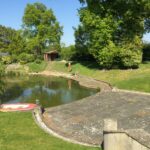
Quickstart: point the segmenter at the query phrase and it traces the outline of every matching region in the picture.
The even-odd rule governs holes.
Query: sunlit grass
[[[84,65],[81,63],[76,63],[72,65],[72,72],[75,72],[84,75],[92,77],[96,79],[102,80],[110,83],[114,86],[123,89],[134,90],[146,92],[150,92],[150,63],[140,65],[139,69],[134,69],[122,70],[118,69],[106,70],[101,70],[97,68],[92,68],[87,66],[89,65]],[[52,70],[67,72],[67,68],[64,63],[57,62],[53,62],[51,69]]]
[[[64,72],[68,72],[68,70],[67,66],[65,62],[53,61],[54,62],[50,62],[46,69],[49,70],[54,70]]]
[[[42,62],[38,64],[34,62],[30,63],[27,64],[28,68],[29,66],[29,71],[32,72],[39,72],[45,70],[45,69],[47,66],[47,62],[43,61]]]
[[[35,123],[32,117],[32,116],[31,112],[22,112],[4,113],[0,112],[0,150],[100,150],[100,148],[96,148],[88,147],[77,145],[63,141],[63,140],[51,136],[40,129]]]

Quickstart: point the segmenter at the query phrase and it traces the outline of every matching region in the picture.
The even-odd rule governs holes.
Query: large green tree
[[[27,4],[27,6],[26,6],[23,18],[23,29],[25,38],[27,42],[28,48],[31,52],[35,54],[35,56],[40,57],[42,53],[48,49],[50,49],[54,48],[58,50],[60,49],[60,40],[63,33],[62,32],[62,28],[56,18],[52,10],[53,9],[47,9],[45,5],[41,3],[35,3],[33,4]]]
[[[76,59],[81,60],[91,60],[93,57],[89,51],[88,47],[89,45],[89,41],[90,35],[89,37],[89,32],[87,32],[85,27],[83,25],[79,25],[78,28],[79,29],[75,29],[74,27],[75,33],[74,32],[75,37],[75,41],[76,45],[75,43],[76,55]]]
[[[8,52],[10,54],[14,54],[18,55],[19,54],[22,52],[23,52],[25,45],[25,44],[22,37],[21,36],[21,31],[17,31],[11,28],[0,25],[0,52]]]
[[[10,53],[8,54],[10,55],[5,58],[4,59],[9,62],[17,61],[17,59],[18,55],[19,55],[24,52],[25,52],[26,48],[25,50],[26,44],[21,35],[21,31],[18,30],[18,31],[8,27],[2,26],[0,24],[0,52]]]
[[[76,47],[81,47],[81,37],[85,37],[82,38],[84,45],[88,50],[87,52],[91,53],[94,57],[101,67],[107,68],[111,68],[114,64],[123,67],[129,68],[130,67],[137,67],[141,61],[142,55],[141,48],[142,50],[142,37],[144,33],[149,31],[150,11],[150,2],[146,0],[129,0],[131,1],[123,0],[114,0],[116,1],[108,0],[80,0],[80,2],[86,5],[79,10],[80,20],[81,24],[77,30],[76,28],[76,33],[82,33],[80,34],[76,34]],[[83,30],[85,32],[79,32]]]

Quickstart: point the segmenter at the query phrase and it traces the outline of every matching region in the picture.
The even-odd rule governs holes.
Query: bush
[[[18,62],[22,63],[20,64],[25,64],[29,62],[33,62],[34,60],[34,56],[31,54],[23,53],[19,55],[18,58]]]
[[[12,54],[11,57],[12,59],[12,63],[14,63],[18,62],[18,56],[14,54]]]
[[[100,66],[100,67],[108,69],[111,69],[113,67],[114,63],[115,60],[114,60],[117,50],[118,50],[114,43],[110,42],[109,43],[109,44],[101,50],[99,51],[98,56],[98,62]]]
[[[142,46],[141,39],[137,36],[136,35],[132,41],[128,41],[124,42],[125,43],[121,45],[117,45],[117,46],[111,41],[108,42],[108,46],[107,44],[103,49],[99,51],[98,56],[98,61],[101,67],[105,68],[110,69],[117,66],[117,67],[122,68],[127,68],[125,69],[132,68],[138,68],[140,63],[141,63],[142,59]]]
[[[142,61],[142,46],[141,39],[137,36],[135,36],[134,40],[131,42],[129,42],[122,46],[122,47],[119,52],[120,58],[121,67],[126,68],[138,68],[140,64]]]
[[[1,59],[3,64],[11,64],[12,62],[12,57],[10,56],[3,56]]]
[[[125,68],[138,68],[140,63],[141,63],[142,59],[142,54],[141,50],[134,50],[126,49],[122,48],[120,51],[120,67]]]
[[[131,43],[127,43],[123,45],[119,46],[117,46],[112,42],[110,41],[108,45],[101,50],[99,51],[98,56],[98,62],[102,68],[110,69],[115,67],[120,68],[127,68],[125,69],[132,68],[138,68],[140,63],[141,63],[142,59],[142,48],[141,43],[140,43],[138,38],[135,38],[133,42]]]
[[[36,58],[35,63],[40,64],[42,63],[42,60],[38,59],[37,60]]]
[[[74,59],[76,53],[75,46],[71,45],[72,46],[64,47],[61,49],[61,54],[60,54],[62,59],[66,60],[70,60]]]

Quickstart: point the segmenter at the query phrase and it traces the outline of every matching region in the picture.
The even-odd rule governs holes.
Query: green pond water
[[[29,103],[35,103],[36,99],[38,99],[43,107],[51,107],[59,105],[68,103],[79,100],[85,97],[90,96],[98,92],[98,90],[94,89],[90,89],[79,85],[78,82],[74,81],[70,79],[67,79],[55,77],[51,77],[31,76],[22,76],[20,77],[6,77],[2,79],[3,83],[3,93],[0,94],[0,98],[2,103]]]

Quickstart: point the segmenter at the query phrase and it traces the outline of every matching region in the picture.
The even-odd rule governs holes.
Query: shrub
[[[99,51],[98,56],[98,62],[102,68],[111,69],[113,66],[115,59],[114,61],[115,55],[118,49],[117,48],[114,43],[110,42],[109,43],[109,44],[101,50]]]
[[[37,60],[36,58],[35,63],[40,64],[42,63],[42,60],[38,59]]]
[[[10,56],[4,56],[0,59],[2,59],[2,63],[5,64],[11,64],[12,62],[12,57]]]
[[[120,59],[121,67],[126,68],[138,68],[140,63],[142,62],[142,45],[140,37],[136,36],[135,37],[133,40],[134,41],[129,42],[124,44],[120,50],[119,56],[120,54]]]
[[[23,53],[19,55],[18,58],[18,62],[20,62],[22,64],[26,64],[26,63],[34,61],[34,56],[31,54]]]
[[[138,68],[140,63],[141,63],[142,59],[142,54],[141,50],[132,50],[125,48],[126,49],[122,48],[120,51],[120,67],[125,68]]]
[[[61,58],[65,60],[70,60],[74,59],[76,53],[75,46],[71,45],[72,46],[64,47],[61,49]]]
[[[18,56],[14,54],[11,55],[12,61],[12,63],[16,63],[18,60]]]
[[[141,63],[142,59],[142,46],[141,42],[140,42],[138,37],[134,37],[136,38],[131,42],[133,43],[129,42],[128,42],[123,45],[119,46],[117,46],[111,41],[109,41],[108,45],[101,50],[99,50],[98,57],[98,62],[102,68],[105,68],[110,69],[117,66],[117,67],[122,68],[138,68],[140,63]]]

